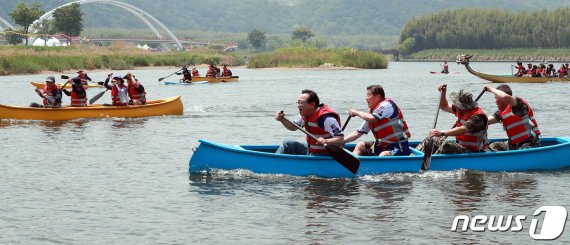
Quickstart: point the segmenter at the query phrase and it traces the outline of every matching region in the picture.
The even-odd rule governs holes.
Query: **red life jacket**
[[[117,86],[118,87],[124,92],[127,92],[125,88],[124,84],[119,85],[117,84],[118,85],[113,85],[111,93],[112,99],[112,105],[117,106],[124,106],[128,104],[122,102],[119,96],[119,90],[117,90]]]
[[[87,97],[79,97],[75,91],[73,89],[71,92],[71,106],[74,107],[83,107],[87,106]]]
[[[128,88],[128,93],[131,100],[131,101],[135,100],[139,100],[140,101],[144,104],[146,101],[146,92],[144,92],[144,86],[143,88],[143,92],[140,93],[136,91],[136,88],[134,84],[132,85],[128,85],[127,90]],[[138,81],[136,81],[134,82],[140,86],[142,86],[142,84]]]
[[[199,73],[199,71],[197,70],[192,70],[192,76],[200,76]]]
[[[331,109],[326,105],[321,106],[314,114],[309,117],[303,117],[304,122],[304,128],[318,139],[320,137],[327,138],[333,137],[326,131],[318,126],[318,122],[321,117],[328,114],[333,115],[339,124],[340,126],[340,116]],[[308,136],[306,138],[308,146],[308,151],[311,153],[318,153],[316,154],[329,153],[323,145],[317,145],[317,140],[316,140]]]
[[[385,98],[384,101],[391,103],[398,113],[398,116],[393,118],[382,118],[381,120],[377,120],[368,123],[369,128],[371,129],[375,138],[380,144],[381,147],[385,147],[392,143],[396,143],[405,141],[412,136],[410,132],[409,132],[407,124],[400,109],[396,104],[396,103],[389,98]],[[381,101],[375,107],[374,109],[369,112],[372,113],[380,107]]]
[[[207,77],[216,77],[216,72],[214,68],[212,67],[210,68],[209,68],[207,73],[206,76]]]
[[[524,141],[532,137],[536,137],[541,134],[536,121],[534,117],[533,111],[529,105],[525,100],[521,99],[523,103],[527,106],[528,110],[528,115],[521,117],[517,116],[512,113],[512,108],[509,104],[500,114],[502,121],[503,127],[507,134],[508,135],[510,144],[516,144]]]
[[[225,68],[223,70],[222,76],[224,77],[228,77],[232,75],[229,69]]]
[[[468,132],[462,135],[456,136],[456,142],[466,148],[473,152],[477,152],[482,151],[486,148],[487,138],[487,129],[481,131],[472,133]],[[475,107],[462,116],[461,117],[457,111],[456,116],[458,119],[455,124],[455,127],[459,127],[464,125],[468,121],[471,116],[476,115],[485,115],[483,111],[482,111],[480,107]]]
[[[49,89],[47,85],[45,85],[43,89],[43,93],[47,94],[47,96],[54,96],[54,91],[59,89],[57,85],[50,88]],[[55,102],[50,106],[49,102],[45,97],[43,100],[43,104],[45,108],[57,108],[61,107],[61,102]]]

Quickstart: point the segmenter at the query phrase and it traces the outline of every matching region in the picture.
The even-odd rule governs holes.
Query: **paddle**
[[[356,174],[358,170],[360,163],[359,159],[358,159],[348,151],[344,148],[334,144],[326,144],[324,145],[333,159],[334,159],[354,174]],[[303,128],[287,119],[288,118],[282,117],[287,121],[298,129],[300,130],[308,136],[316,140],[318,139]]]
[[[182,69],[179,70],[165,77],[162,77],[158,79],[158,82],[160,82],[166,78],[171,76],[179,72],[180,71],[182,71]]]
[[[349,115],[342,128],[342,131],[344,131],[351,118],[351,116]]]
[[[93,104],[94,103],[103,96],[105,92],[109,90],[108,88],[105,90],[100,92],[89,100],[89,104]]]
[[[428,170],[431,162],[431,158],[433,149],[433,139],[431,136],[428,140],[427,145],[424,146],[424,156],[422,160],[421,170]],[[440,109],[441,103],[444,97],[443,89],[445,89],[446,85],[444,85],[441,92],[440,93],[440,99],[437,108],[436,115],[434,120],[433,129],[437,128],[436,127],[437,122]]]

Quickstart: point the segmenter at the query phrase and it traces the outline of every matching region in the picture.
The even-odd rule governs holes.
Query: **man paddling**
[[[321,104],[318,95],[312,90],[304,89],[298,99],[297,104],[299,111],[299,116],[293,122],[287,120],[284,116],[283,111],[277,112],[274,119],[281,122],[285,128],[291,131],[296,131],[298,128],[291,123],[294,123],[319,138],[315,140],[307,135],[306,144],[290,140],[283,141],[282,145],[277,149],[276,153],[284,154],[303,155],[325,155],[329,153],[323,145],[328,144],[344,145],[344,136],[340,124],[340,116],[325,104]]]
[[[41,91],[38,87],[35,89],[36,93],[43,99],[43,106],[35,102],[31,103],[29,107],[33,107],[56,108],[60,108],[61,106],[62,93],[58,86],[55,83],[55,77],[51,76],[48,76],[45,81],[45,85]]]
[[[365,112],[352,109],[349,110],[349,116],[356,116],[362,118],[364,121],[360,128],[344,138],[345,143],[351,142],[372,131],[375,140],[368,142],[359,142],[356,146],[353,152],[357,155],[376,156],[402,156],[411,154],[408,143],[408,140],[411,136],[406,122],[400,109],[393,100],[386,98],[382,85],[369,85],[367,89],[366,101],[370,112]]]
[[[179,80],[181,81],[179,82],[186,83],[191,83],[192,81],[192,76],[189,70],[188,70],[186,65],[185,64],[182,68],[182,72],[180,73],[177,72],[176,74],[179,75],[183,75],[183,78]]]
[[[502,84],[495,88],[488,85],[484,86],[485,91],[489,92],[495,95],[495,102],[498,109],[493,115],[488,117],[488,124],[502,123],[503,128],[506,132],[509,139],[503,142],[493,142],[488,147],[490,151],[506,151],[511,150],[531,148],[540,146],[540,132],[537,121],[535,120],[533,111],[527,101],[521,98],[513,96],[511,88],[507,85]]]
[[[488,143],[487,134],[487,116],[481,109],[473,99],[470,92],[463,90],[449,94],[453,105],[449,104],[445,96],[446,90],[446,85],[441,85],[437,88],[442,94],[442,100],[440,106],[441,110],[454,114],[457,118],[453,128],[449,130],[431,129],[429,135],[421,144],[415,148],[421,151],[425,151],[424,146],[428,144],[428,140],[433,140],[433,153],[437,152],[447,154],[477,152],[483,152],[486,148]],[[456,136],[456,142],[451,142],[445,141],[444,136]]]
[[[87,106],[87,96],[85,86],[83,81],[79,77],[75,77],[68,80],[68,82],[71,82],[72,86],[72,87],[71,91],[67,91],[66,89],[62,89],[62,90],[66,95],[71,97],[71,106],[74,107],[83,107]]]
[[[127,89],[130,100],[129,103],[131,105],[142,105],[146,104],[146,92],[144,87],[140,81],[133,75],[129,72],[127,75],[123,77],[127,82]]]

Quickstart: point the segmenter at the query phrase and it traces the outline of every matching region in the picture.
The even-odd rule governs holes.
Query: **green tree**
[[[53,34],[56,32],[55,29],[53,21],[54,20],[44,19],[40,21],[33,24],[33,28],[37,31],[37,33],[43,34],[44,44],[44,46],[47,46],[47,42],[49,38],[49,34]]]
[[[28,30],[32,23],[44,14],[44,11],[40,7],[39,3],[33,3],[31,7],[28,8],[26,4],[20,2],[16,6],[14,10],[9,15],[14,19],[15,23],[23,27],[22,33],[26,35],[26,47],[28,44]]]
[[[398,48],[397,48],[400,53],[404,55],[410,54],[413,50],[416,43],[415,39],[413,38],[407,38],[407,39],[402,42],[402,43],[398,45]]]
[[[65,34],[68,36],[67,41],[68,46],[71,41],[69,37],[76,36],[80,35],[83,29],[83,14],[81,11],[79,3],[73,3],[73,4],[62,7],[55,10],[53,14],[54,21],[54,25],[56,30]]]
[[[295,29],[292,34],[292,40],[300,39],[303,43],[308,39],[314,36],[314,33],[307,27],[299,27]]]
[[[22,39],[23,37],[19,34],[10,28],[8,28],[4,30],[4,35],[6,39],[6,41],[10,44],[16,45],[23,42]]]
[[[255,48],[258,52],[260,48],[265,47],[267,40],[265,33],[256,29],[254,29],[248,34],[248,38],[247,39],[254,48]]]

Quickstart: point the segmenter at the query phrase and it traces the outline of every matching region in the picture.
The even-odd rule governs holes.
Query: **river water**
[[[240,82],[186,86],[163,86],[156,80],[173,72],[178,68],[132,70],[148,89],[148,99],[156,99],[182,95],[185,115],[135,119],[86,119],[63,122],[0,121],[0,175],[0,244],[344,244],[499,243],[513,244],[534,242],[528,233],[532,218],[535,210],[542,206],[570,206],[570,198],[566,194],[570,186],[570,172],[494,173],[464,171],[364,176],[356,179],[327,179],[278,175],[259,175],[244,171],[217,172],[211,175],[188,175],[188,163],[198,139],[237,144],[277,144],[286,138],[304,140],[300,132],[289,132],[273,119],[274,113],[282,109],[292,119],[296,113],[296,99],[303,88],[316,90],[322,100],[341,113],[343,122],[349,108],[365,109],[366,86],[377,83],[384,86],[387,96],[393,98],[403,110],[415,141],[425,137],[433,124],[438,99],[437,84],[446,83],[449,91],[468,89],[476,96],[486,82],[467,73],[463,66],[450,65],[450,69],[460,74],[432,75],[428,73],[439,69],[438,63],[406,63],[392,62],[386,70],[233,69],[233,73],[240,76]],[[548,83],[544,84],[512,84],[513,93],[528,100],[532,105],[544,136],[568,136],[569,83]],[[526,215],[521,232],[459,232],[451,231],[452,222],[457,215]],[[33,101],[41,102],[28,82],[42,80],[47,75],[1,76],[1,104],[26,105]],[[475,70],[492,74],[510,74],[509,63],[471,63]],[[487,113],[495,111],[494,96],[487,94],[479,101]],[[439,113],[438,128],[450,128],[454,119],[451,114]],[[498,125],[490,127],[490,137],[504,137],[504,133]],[[551,243],[567,244],[570,240],[567,232]],[[94,80],[103,80],[107,71],[89,73]],[[355,130],[361,122],[353,118],[346,131]],[[99,102],[110,102],[108,92]],[[87,92],[92,96],[102,90],[92,89]]]

